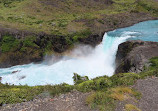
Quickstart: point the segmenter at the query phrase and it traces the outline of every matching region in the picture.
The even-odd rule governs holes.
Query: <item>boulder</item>
[[[136,40],[131,40],[133,41],[128,41],[123,43],[119,45],[118,50],[116,56],[116,67],[115,74],[120,73],[125,73],[129,72],[138,73],[144,70],[144,68],[149,66],[150,65],[149,60],[149,59],[153,57],[158,56],[158,42],[151,42]]]

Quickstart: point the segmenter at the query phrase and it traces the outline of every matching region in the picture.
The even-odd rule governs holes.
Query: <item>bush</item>
[[[91,80],[83,82],[76,86],[77,90],[84,92],[88,92],[96,89],[96,87],[93,80]]]
[[[101,92],[103,91],[99,92],[101,91],[97,92],[94,92],[87,97],[86,99],[86,103],[93,109],[97,108],[101,110],[102,111],[113,111],[115,104],[115,102],[113,98],[109,97],[109,94],[106,92]]]
[[[17,103],[31,100],[36,96],[42,92],[42,91],[41,87],[37,87],[21,86],[17,86],[11,85],[13,86],[0,84],[0,92],[1,90],[0,97],[0,104],[5,104],[12,103],[10,104]]]
[[[154,68],[158,68],[158,57],[154,57],[150,59],[151,66],[149,67],[156,69]]]
[[[0,41],[1,46],[0,47],[3,53],[4,52],[8,52],[12,50],[16,50],[20,44],[20,41],[19,40],[14,38],[15,37],[9,36],[5,35],[7,36],[3,36],[1,43]]]
[[[83,82],[89,80],[88,76],[81,76],[76,73],[75,72],[73,77],[74,83],[75,85]]]
[[[0,0],[0,4],[1,3],[5,6],[7,6],[14,2],[20,2],[25,0]]]
[[[116,74],[114,75],[110,78],[112,81],[113,86],[125,85],[123,86],[133,85],[134,84],[136,80],[140,78],[139,74],[133,73],[119,73],[121,74]]]
[[[140,98],[140,93],[139,93],[132,89],[128,87],[117,87],[113,88],[109,88],[108,90],[104,90],[100,91],[92,92],[92,94],[91,94],[86,98],[86,102],[90,107],[94,109],[95,108],[97,108],[101,110],[102,111],[113,111],[115,107],[116,100],[119,101],[117,100],[121,101],[124,101],[131,98],[136,97],[136,100],[139,96]]]
[[[88,92],[93,90],[96,91],[105,90],[110,87],[111,87],[112,83],[112,82],[109,78],[105,77],[101,77],[91,80],[83,82],[77,85],[77,89],[80,91],[84,92]]]
[[[5,84],[4,86],[4,84],[0,84],[0,102],[1,106],[2,104],[6,104],[10,103],[12,104],[14,103],[18,103],[31,100],[40,94],[48,92],[48,94],[50,94],[52,96],[58,95],[62,93],[70,92],[74,87],[70,85],[63,83],[65,84],[56,85],[52,86],[54,85],[38,86],[31,87],[26,85],[24,86],[17,86]]]
[[[108,78],[104,77],[100,77],[100,78],[94,80],[94,82],[96,86],[96,90],[100,90],[110,87],[112,85],[112,81]]]
[[[54,85],[49,85],[43,86],[44,91],[47,92],[48,92],[53,96],[61,94],[68,92],[69,92],[74,89],[74,86],[66,84],[67,83],[62,83],[64,84]]]

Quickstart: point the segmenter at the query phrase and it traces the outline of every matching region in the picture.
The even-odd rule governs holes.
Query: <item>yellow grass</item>
[[[128,87],[115,87],[117,88],[112,88],[111,91],[111,95],[110,96],[115,99],[118,100],[123,101],[129,98],[131,98],[130,95],[132,95],[136,92],[132,91],[132,89]]]
[[[135,106],[131,104],[126,104],[125,106],[125,110],[128,111],[142,111],[140,109]]]

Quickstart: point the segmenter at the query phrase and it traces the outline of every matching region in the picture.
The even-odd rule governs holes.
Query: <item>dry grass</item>
[[[122,101],[126,100],[132,97],[129,96],[136,94],[135,93],[131,88],[127,87],[115,87],[117,88],[112,88],[111,91],[110,97],[112,97],[114,99]]]
[[[128,111],[142,111],[140,109],[135,106],[131,104],[126,104],[125,106],[125,110]]]

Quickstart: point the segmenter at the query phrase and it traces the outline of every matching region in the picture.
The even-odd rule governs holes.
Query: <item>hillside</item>
[[[41,31],[46,33],[53,34],[66,35],[72,33],[89,29],[93,32],[97,32],[99,29],[104,28],[100,26],[106,26],[108,22],[112,26],[108,28],[113,28],[119,23],[121,19],[117,18],[118,14],[122,14],[122,16],[131,16],[127,14],[130,13],[140,13],[149,14],[152,16],[157,16],[158,9],[157,4],[158,6],[158,2],[155,0],[100,0],[90,0],[86,1],[82,0],[0,0],[0,8],[1,6],[0,15],[0,21],[1,27],[13,28],[21,30],[26,30],[35,32],[39,32]],[[114,18],[110,16],[114,16],[116,18]],[[99,28],[98,30],[96,29]]]
[[[82,0],[0,0],[0,34],[1,32],[0,41],[0,67],[9,67],[11,66],[25,64],[33,62],[37,62],[42,61],[44,56],[47,54],[57,53],[55,52],[61,53],[68,49],[73,48],[74,44],[79,43],[88,44],[92,46],[96,46],[102,39],[104,32],[116,29],[117,28],[129,26],[133,24],[141,21],[155,19],[158,15],[158,1],[156,0],[100,0],[90,0],[86,1]]]

